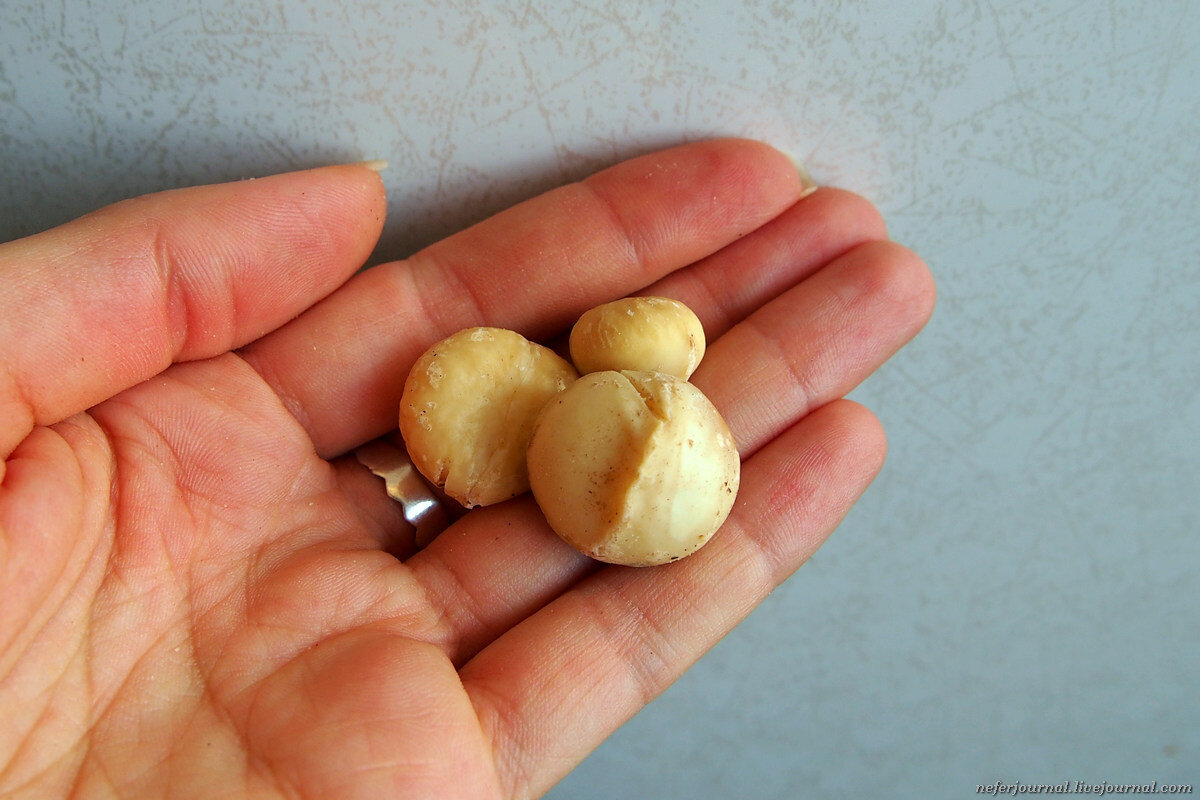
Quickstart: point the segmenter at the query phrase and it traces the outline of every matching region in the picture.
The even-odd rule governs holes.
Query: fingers
[[[0,451],[7,455],[34,427],[61,420],[161,371],[173,361],[208,357],[243,344],[275,328],[335,288],[366,260],[382,228],[384,194],[378,175],[361,166],[341,166],[277,176],[258,180],[166,192],[120,203],[45,233],[0,245],[0,272],[6,284],[0,303]]]
[[[887,242],[869,242],[853,247],[733,327],[710,348],[702,370],[693,376],[729,421],[747,460],[738,505],[722,532],[700,553],[661,571],[602,568],[590,576],[549,540],[544,523],[533,521],[518,530],[512,552],[542,543],[543,556],[507,558],[508,541],[457,541],[458,556],[430,548],[437,562],[434,594],[459,605],[448,617],[476,647],[491,635],[501,635],[465,665],[461,673],[498,747],[497,757],[514,792],[539,793],[700,656],[817,548],[879,469],[886,445],[876,420],[855,404],[837,400],[918,331],[930,315],[935,294],[927,268],[907,250]],[[529,593],[496,591],[497,580],[471,571],[494,559],[506,563],[505,581],[517,586],[529,579],[537,588]],[[500,627],[554,594],[554,582],[566,592],[505,634]],[[425,571],[420,555],[409,564]]]
[[[809,411],[849,392],[879,364],[911,338],[927,320],[933,302],[933,286],[926,266],[910,252],[892,243],[876,242],[857,246],[817,271],[806,260],[784,261],[762,279],[767,283],[782,283],[778,273],[793,269],[810,277],[741,322],[712,344],[693,380],[714,403],[730,425],[745,459]],[[451,659],[464,660],[587,572],[587,562],[558,540],[529,500],[472,513],[407,562],[444,618]],[[834,210],[834,206],[815,207],[812,219],[789,211],[794,238],[779,230],[764,230],[736,244],[747,262],[723,261],[724,252],[684,273],[716,268],[735,274],[748,273],[766,251],[751,240],[763,235],[772,241],[802,239],[802,231]],[[850,206],[861,209],[861,201],[843,193]],[[845,228],[851,242],[858,231],[852,224]],[[743,311],[728,303],[725,311],[739,316]],[[819,192],[798,204],[804,206],[823,193]],[[843,248],[829,244],[824,250],[836,252]]]
[[[459,667],[495,638],[550,602],[579,578],[602,567],[565,543],[550,528],[530,495],[515,500],[469,513],[405,563],[424,590],[428,602],[439,612],[439,644],[455,665]]]
[[[778,215],[796,201],[804,187],[787,157],[764,145],[737,139],[687,145],[627,161],[579,183],[563,187],[509,209],[404,261],[378,267],[357,276],[346,287],[281,330],[247,348],[244,355],[276,389],[324,455],[335,455],[395,427],[402,382],[413,362],[428,345],[460,329],[481,324],[507,327],[539,340],[563,328],[588,307],[645,287],[665,274],[707,256]]]
[[[728,523],[712,542],[696,554],[677,563],[652,569],[610,568],[599,571],[497,640],[464,666],[460,674],[492,745],[502,784],[512,796],[539,796],[613,731],[672,682],[817,549],[881,467],[886,444],[881,429],[869,412],[849,401],[837,401],[814,412],[744,463],[743,489]]]
[[[756,231],[687,269],[674,272],[638,293],[670,297],[687,304],[701,319],[709,342],[716,340],[738,321],[857,245],[887,239],[886,227],[878,211],[866,200],[852,193],[834,188],[823,188],[806,197]]]
[[[729,330],[714,346],[691,378],[725,415],[744,458],[809,411],[850,392],[914,336],[930,318],[935,300],[934,284],[926,265],[912,252],[891,242],[870,242],[853,249]]]

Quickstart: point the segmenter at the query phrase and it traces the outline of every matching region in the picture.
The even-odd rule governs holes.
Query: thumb
[[[255,180],[163,192],[119,203],[42,234],[0,245],[0,409],[0,454],[8,455],[34,426],[54,423],[155,375],[175,361],[210,357],[252,341],[304,310],[346,280],[368,257],[381,231],[385,209],[383,186],[377,174],[365,165],[320,168]]]

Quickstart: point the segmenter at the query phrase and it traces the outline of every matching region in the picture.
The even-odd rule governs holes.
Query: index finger
[[[765,144],[744,140],[718,140],[690,144],[635,158],[515,206],[409,258],[366,271],[287,326],[244,349],[244,356],[276,390],[325,456],[337,455],[394,427],[404,378],[419,354],[432,343],[466,326],[487,325],[509,328],[540,340],[564,328],[590,306],[636,291],[672,271],[707,256],[780,214],[800,197],[805,186],[789,158]]]

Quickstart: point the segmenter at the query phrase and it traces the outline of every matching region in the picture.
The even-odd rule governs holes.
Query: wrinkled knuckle
[[[651,278],[649,260],[647,256],[651,248],[647,238],[647,233],[628,221],[617,203],[605,193],[588,181],[583,181],[579,185],[585,189],[613,233],[619,244],[619,248],[627,253],[629,261],[635,266],[638,274]]]
[[[151,218],[145,221],[143,233],[149,243],[148,261],[153,274],[164,317],[168,324],[171,352],[176,356],[186,349],[192,327],[190,303],[174,238],[167,224]]]

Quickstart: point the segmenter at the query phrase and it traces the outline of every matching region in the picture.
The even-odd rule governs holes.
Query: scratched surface
[[[399,4],[346,0],[268,3],[3,0],[0,4],[0,241],[42,229],[119,198],[149,190],[363,158],[389,158],[390,221],[376,258],[398,257],[516,200],[652,146],[724,133],[762,137],[806,157],[818,179],[864,192],[885,210],[893,236],[925,255],[940,281],[940,307],[923,337],[856,393],[884,419],[892,446],[885,471],[828,546],[686,677],[606,743],[550,795],[554,798],[966,797],[992,780],[1200,782],[1200,213],[1200,5],[1188,0],[996,3],[956,0],[906,2],[580,2],[552,6],[455,1]]]

